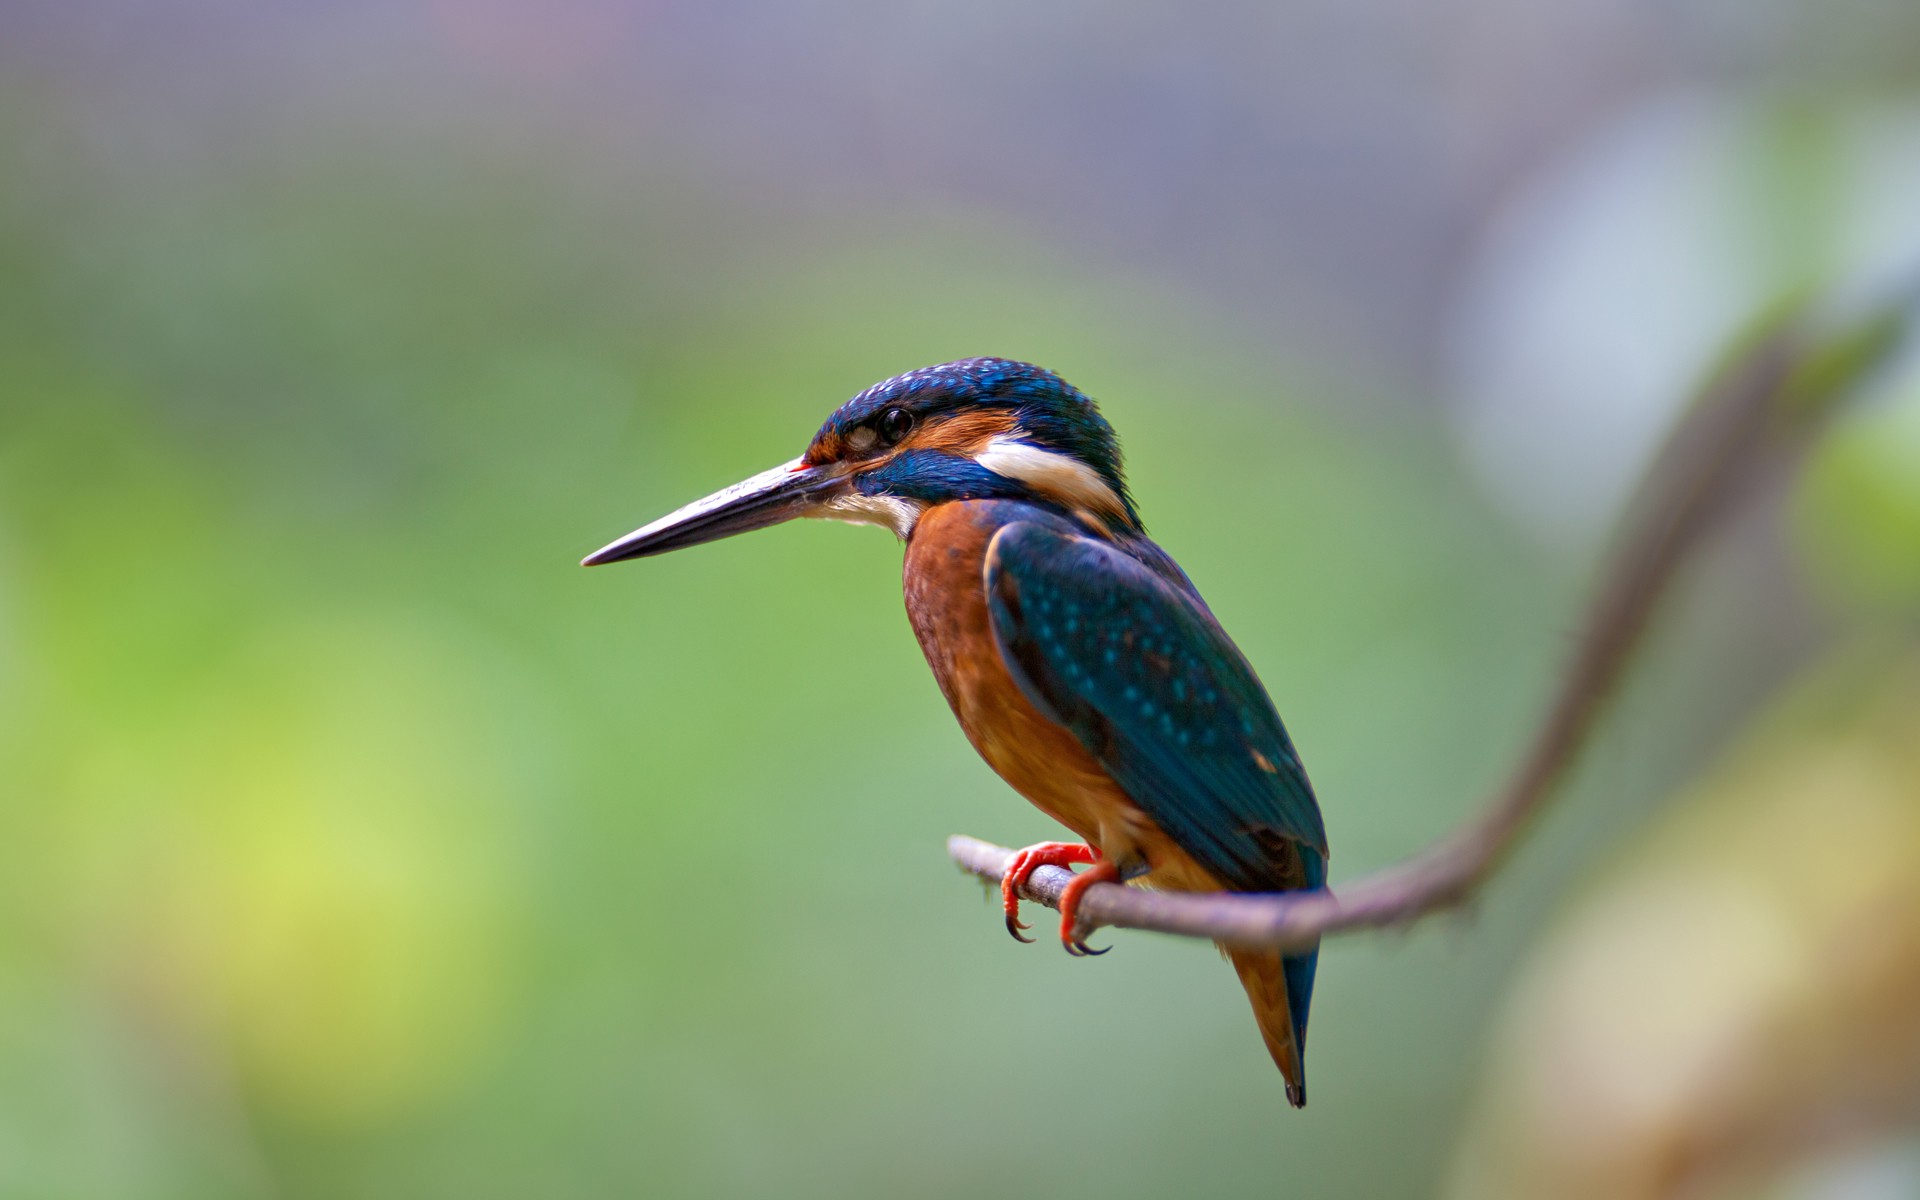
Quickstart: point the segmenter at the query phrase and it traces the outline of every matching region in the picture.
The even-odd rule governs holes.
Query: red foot
[[[1021,931],[1028,928],[1019,918],[1019,890],[1038,867],[1093,863],[1099,860],[1098,851],[1086,844],[1047,842],[1029,846],[1017,852],[1003,875],[1001,890],[1008,931],[1018,941],[1029,944],[1033,940],[1022,936]]]
[[[1030,846],[1018,851],[1002,877],[1002,895],[1008,932],[1019,942],[1032,942],[1020,933],[1029,927],[1019,920],[1019,890],[1037,867],[1093,864],[1088,871],[1078,874],[1063,892],[1060,906],[1062,914],[1061,938],[1069,953],[1078,956],[1097,955],[1107,951],[1090,949],[1076,935],[1078,906],[1086,889],[1095,883],[1118,881],[1121,877],[1118,868],[1101,858],[1097,850],[1086,844],[1051,842]]]

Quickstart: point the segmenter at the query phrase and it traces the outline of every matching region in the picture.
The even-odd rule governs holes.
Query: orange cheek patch
[[[982,453],[992,439],[1017,432],[1018,424],[1013,412],[1005,409],[979,409],[962,412],[921,425],[899,444],[888,448],[856,447],[840,432],[823,433],[809,447],[801,459],[806,465],[815,466],[833,462],[859,462],[861,471],[876,469],[909,450],[931,450],[967,457]]]
[[[907,439],[902,448],[934,450],[969,458],[982,451],[993,438],[1012,434],[1018,427],[1014,413],[1006,409],[977,409],[958,413],[943,420],[928,424]]]

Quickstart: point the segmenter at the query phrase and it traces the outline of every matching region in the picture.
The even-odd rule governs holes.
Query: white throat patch
[[[1125,508],[1115,491],[1098,472],[1076,459],[1018,440],[1011,435],[992,438],[974,458],[977,463],[998,475],[1019,481],[1057,500],[1070,509],[1082,509],[1106,518],[1125,519]]]
[[[891,529],[903,541],[907,539],[926,506],[920,502],[897,496],[869,496],[851,492],[833,498],[808,515],[851,523],[877,525]]]

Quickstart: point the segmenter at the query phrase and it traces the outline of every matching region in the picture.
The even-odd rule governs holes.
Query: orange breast
[[[1026,697],[1005,666],[991,628],[984,583],[984,554],[997,527],[992,500],[937,505],[922,516],[909,541],[904,568],[904,591],[909,618],[934,675],[969,740],[989,765],[1019,793],[1126,869],[1145,863],[1155,885],[1175,890],[1216,890],[1219,886],[1168,839],[1114,781],[1072,733],[1041,713]]]

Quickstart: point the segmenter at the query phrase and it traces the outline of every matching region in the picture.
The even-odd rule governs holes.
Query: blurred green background
[[[1336,884],[1450,829],[1498,777],[1553,680],[1614,511],[1675,408],[1729,334],[1795,289],[1863,294],[1920,268],[1920,17],[1905,3],[1624,4],[918,5],[492,0],[0,4],[0,1196],[61,1197],[1280,1195],[1492,1195],[1518,1128],[1508,1081],[1541,1070],[1545,1096],[1580,1094],[1527,1049],[1528,1000],[1589,926],[1555,917],[1570,883],[1601,909],[1669,794],[1706,795],[1730,830],[1745,811],[1690,783],[1783,687],[1824,715],[1765,729],[1848,728],[1845,694],[1883,695],[1888,729],[1920,691],[1849,679],[1906,661],[1920,608],[1920,371],[1898,370],[1702,564],[1569,796],[1469,919],[1328,944],[1314,1013],[1311,1109],[1291,1114],[1230,972],[1209,947],[1124,933],[1097,963],[1017,945],[941,846],[956,831],[1017,845],[1054,831],[974,758],[932,684],[900,610],[897,547],[877,531],[807,523],[647,563],[585,573],[578,556],[681,502],[794,455],[830,408],[884,375],[973,353],[1038,360],[1098,397],[1125,439],[1143,512],[1260,669],[1304,753],[1326,807]],[[1726,1195],[1920,1195],[1920,1063],[1864,1102],[1843,1063],[1783,1121],[1847,1133],[1747,1163]],[[1607,1010],[1752,1002],[1628,971],[1595,976]],[[1840,996],[1883,998],[1886,1049],[1920,1022],[1920,973],[1841,982]],[[1865,905],[1889,955],[1920,945],[1920,911]],[[1858,873],[1781,848],[1792,892]],[[1779,827],[1819,830],[1823,774],[1815,779]],[[1751,834],[1680,840],[1684,876],[1717,852]],[[1668,1194],[1665,1168],[1593,1194]],[[1920,804],[1909,761],[1875,794]],[[1805,1021],[1866,1021],[1797,993]],[[1591,1025],[1576,1005],[1550,1040],[1576,1046]],[[1532,1174],[1509,1194],[1573,1194]]]

